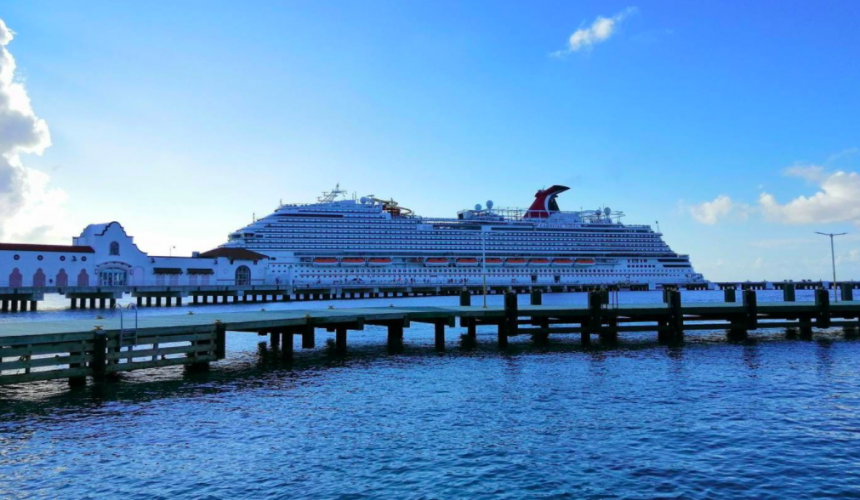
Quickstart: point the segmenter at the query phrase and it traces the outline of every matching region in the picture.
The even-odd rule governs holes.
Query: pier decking
[[[464,289],[473,295],[483,293],[482,285],[448,283],[399,285],[371,284],[305,285],[288,286],[282,285],[232,285],[142,286],[0,287],[0,313],[36,311],[46,295],[59,294],[70,300],[70,309],[111,309],[124,294],[130,294],[136,301],[137,307],[169,307],[182,306],[185,300],[194,305],[241,303],[302,301],[458,295]],[[596,285],[576,284],[519,283],[515,284],[488,284],[488,293],[492,294],[541,292],[546,293],[583,292],[602,289],[637,291],[653,290],[648,285],[638,284]],[[784,282],[733,282],[663,285],[663,289],[691,290],[707,290],[711,288],[726,290],[792,290],[834,289],[833,282],[815,281]],[[846,299],[855,289],[860,288],[860,282],[837,282],[837,287]]]
[[[68,377],[73,384],[84,383],[87,376],[100,380],[118,372],[176,365],[204,368],[211,362],[225,358],[226,331],[251,332],[269,336],[273,346],[281,346],[281,354],[286,360],[293,357],[293,335],[301,335],[303,348],[315,348],[315,330],[322,329],[335,333],[335,348],[338,353],[346,353],[347,333],[372,325],[387,327],[388,343],[402,342],[405,329],[413,323],[434,324],[436,349],[445,350],[446,328],[457,327],[457,319],[469,337],[475,337],[477,327],[490,325],[497,329],[499,347],[505,348],[511,335],[530,335],[538,342],[553,334],[579,334],[583,344],[589,344],[593,335],[612,342],[623,332],[656,332],[661,342],[682,342],[686,330],[727,330],[729,338],[742,339],[751,331],[769,328],[798,328],[801,335],[811,336],[813,328],[860,327],[860,301],[831,302],[827,290],[816,290],[814,302],[793,302],[793,295],[786,293],[786,302],[757,303],[755,290],[742,291],[742,302],[735,302],[735,290],[726,290],[724,303],[702,303],[682,305],[680,292],[670,290],[664,292],[664,303],[616,305],[607,292],[590,292],[588,305],[543,306],[541,292],[532,292],[530,305],[518,305],[516,293],[506,293],[504,306],[484,307],[471,305],[471,296],[466,290],[460,294],[460,305],[432,307],[386,307],[216,313],[142,317],[135,325],[129,318],[119,318],[54,322],[24,322],[0,326],[0,385]]]

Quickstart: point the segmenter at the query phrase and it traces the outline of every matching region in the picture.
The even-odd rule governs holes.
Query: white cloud
[[[35,115],[24,85],[14,79],[16,62],[6,47],[15,35],[0,18],[0,238],[12,235],[23,238],[49,234],[51,230],[42,228],[34,233],[46,221],[57,220],[57,211],[66,197],[62,190],[48,188],[49,176],[44,173],[23,167],[20,154],[42,154],[52,143],[46,122]],[[41,218],[37,220],[26,217],[16,219],[21,214],[38,214]],[[52,207],[47,212],[45,207]]]
[[[829,172],[821,166],[810,165],[793,167],[785,171],[787,175],[803,178],[818,185],[819,190],[811,196],[800,196],[784,204],[779,203],[773,195],[763,191],[759,197],[759,206],[767,221],[788,224],[803,224],[845,222],[850,221],[860,224],[860,175],[854,172],[837,171]]]
[[[728,195],[719,195],[714,200],[687,207],[689,212],[694,219],[702,224],[713,225],[725,218],[731,215],[742,219],[747,217],[749,210],[747,205],[735,202]]]
[[[636,12],[636,7],[628,7],[627,9],[609,18],[601,16],[597,17],[590,26],[580,28],[573,33],[569,38],[567,47],[552,54],[556,56],[561,56],[582,50],[589,50],[595,45],[605,41],[611,37],[616,31],[619,23],[632,14]]]

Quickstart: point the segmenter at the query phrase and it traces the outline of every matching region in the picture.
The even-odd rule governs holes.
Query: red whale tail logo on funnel
[[[524,218],[548,218],[552,213],[561,211],[560,210],[556,201],[556,197],[561,193],[570,189],[569,187],[558,185],[554,185],[549,188],[537,191],[534,201],[524,216]]]

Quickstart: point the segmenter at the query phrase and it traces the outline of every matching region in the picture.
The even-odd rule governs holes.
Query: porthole
[[[18,260],[20,260],[20,255],[15,254],[13,258],[17,261]]]
[[[42,261],[43,260],[43,256],[42,255],[38,255],[37,258],[38,261]]]
[[[86,256],[82,256],[81,259],[81,261],[86,261],[87,259],[87,257]]]
[[[60,256],[60,260],[63,261],[67,260],[66,259],[66,257],[64,256]]]

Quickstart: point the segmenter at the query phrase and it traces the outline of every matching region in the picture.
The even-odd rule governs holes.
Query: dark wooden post
[[[347,341],[347,328],[344,326],[336,326],[336,350],[337,354],[342,355],[346,353]]]
[[[21,312],[27,312],[29,302],[26,300],[21,300],[20,303],[20,308]]]
[[[796,285],[793,283],[787,283],[783,285],[783,300],[787,302],[792,302],[796,301]]]
[[[756,291],[752,289],[748,289],[743,292],[743,303],[745,310],[745,328],[748,330],[754,330],[758,328],[757,298]]]
[[[30,301],[30,310],[34,312],[36,312],[38,307],[38,302],[34,300]]]
[[[107,359],[107,355],[108,341],[106,332],[102,331],[95,331],[94,344],[92,359],[92,369],[93,375],[96,380],[102,380],[106,377]]]
[[[280,333],[276,331],[271,331],[269,332],[270,338],[270,343],[272,348],[275,349],[279,347],[280,341]]]
[[[302,349],[311,349],[315,348],[315,329],[311,323],[302,326]]]
[[[389,347],[399,346],[402,343],[403,337],[404,326],[402,321],[394,321],[396,322],[389,323],[387,327],[388,336],[387,337]]]
[[[530,296],[530,304],[534,306],[538,306],[542,305],[542,294],[541,290],[537,289],[532,289]]]
[[[435,347],[437,351],[445,351],[445,321],[441,320],[437,320],[434,324],[435,343]]]
[[[215,350],[216,358],[220,360],[226,358],[226,325],[218,321],[215,326],[215,332],[216,348]]]
[[[293,331],[285,331],[280,335],[282,336],[281,343],[281,359],[285,361],[291,361],[293,357],[294,348],[293,335]]]
[[[815,292],[815,303],[818,310],[815,325],[818,328],[829,328],[831,323],[830,306],[830,298],[829,291],[825,289],[817,289]]]
[[[669,324],[672,335],[672,339],[675,341],[682,341],[684,337],[684,319],[682,310],[681,293],[677,290],[671,290],[669,297],[670,320]]]
[[[18,312],[19,305],[19,301],[16,299],[12,299],[11,302],[11,312]]]
[[[71,303],[70,308],[74,310],[78,308],[78,299],[73,297],[71,299]],[[6,302],[4,299],[3,304],[3,312],[6,312],[7,308],[6,307]]]
[[[841,295],[841,301],[853,301],[853,283],[840,283]]]
[[[468,290],[462,290],[460,293],[460,306],[470,306],[471,304],[471,295]]]
[[[729,303],[733,303],[737,301],[736,294],[736,289],[733,287],[728,287],[724,289],[724,302]]]
[[[657,321],[658,331],[658,342],[670,342],[672,337],[672,332],[669,331],[669,322],[664,319]]]
[[[508,344],[508,337],[516,334],[518,317],[518,306],[516,293],[512,291],[507,291],[504,297],[504,317],[499,325],[498,334],[498,344],[500,348],[505,348]]]

